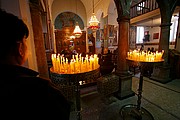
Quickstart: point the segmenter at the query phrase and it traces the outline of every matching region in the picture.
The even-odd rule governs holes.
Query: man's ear
[[[22,42],[20,42],[18,48],[19,55],[22,57],[24,56],[23,46]]]

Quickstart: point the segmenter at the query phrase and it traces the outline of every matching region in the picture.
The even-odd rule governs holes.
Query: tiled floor
[[[141,102],[141,106],[150,112],[154,118],[154,120],[180,120],[180,79],[177,79],[165,84],[160,83],[144,77],[143,88],[143,90]],[[120,109],[123,105],[130,104],[137,104],[137,95],[121,100],[120,100],[113,96],[112,95],[109,99],[110,102],[105,102],[104,98],[103,101],[97,91],[95,91],[88,95],[81,96],[81,103],[82,111],[81,109],[82,120],[122,120],[122,119],[119,113]],[[137,90],[139,81],[138,75],[132,78],[133,83],[132,86],[132,90],[137,94]],[[70,120],[77,120],[75,111],[71,112]]]

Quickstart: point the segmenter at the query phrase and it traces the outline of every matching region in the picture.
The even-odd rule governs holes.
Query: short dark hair
[[[22,21],[24,20],[20,19],[16,16],[10,13],[9,13],[2,9],[0,9],[0,30],[1,28],[0,36],[0,40],[1,44],[0,49],[1,53],[3,52],[5,55],[7,52],[12,52],[12,50],[13,50],[15,46],[16,48],[16,44],[18,41],[22,41],[25,36],[27,38],[29,35],[29,31],[27,25]],[[4,53],[5,51],[6,53]]]

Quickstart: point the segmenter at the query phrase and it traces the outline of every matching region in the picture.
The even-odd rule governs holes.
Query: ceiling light
[[[97,31],[95,30],[99,29],[99,22],[96,17],[94,11],[94,0],[93,1],[93,13],[90,19],[89,24],[90,25],[89,28],[93,31]]]
[[[76,22],[75,28],[73,32],[73,34],[74,34],[76,38],[80,38],[82,34],[82,32],[79,26],[78,22]],[[77,13],[77,0],[76,1],[76,15]]]

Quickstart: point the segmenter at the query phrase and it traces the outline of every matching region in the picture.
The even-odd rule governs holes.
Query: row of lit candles
[[[65,55],[56,54],[52,54],[51,56],[52,62],[52,66],[53,64],[52,68],[53,72],[63,74],[73,74],[87,72],[94,70],[98,68],[99,68],[98,59],[99,61],[99,59],[96,54],[90,56],[86,55],[85,57],[82,57],[81,54],[79,54],[73,55],[69,63],[68,60],[68,59],[63,56]]]
[[[134,50],[127,53],[127,59],[129,59],[139,61],[149,62],[162,61],[162,58],[164,51],[163,49],[161,52],[156,51],[154,52],[146,51]]]

